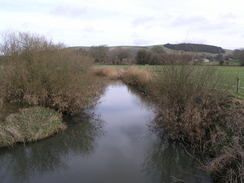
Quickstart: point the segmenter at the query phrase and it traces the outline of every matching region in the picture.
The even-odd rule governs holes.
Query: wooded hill
[[[194,52],[202,52],[216,54],[224,54],[225,52],[225,50],[223,48],[215,46],[210,45],[198,44],[186,43],[183,43],[179,44],[165,44],[164,47],[175,50],[187,51]]]

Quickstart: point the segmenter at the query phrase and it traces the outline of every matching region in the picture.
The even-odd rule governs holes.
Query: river
[[[41,141],[24,145],[20,144],[12,148],[0,149],[0,182],[3,183],[95,183],[174,183],[178,182],[197,183],[206,183],[211,182],[210,177],[198,168],[199,166],[194,160],[185,153],[183,149],[174,144],[164,141],[154,132],[152,122],[155,116],[152,106],[143,100],[137,95],[132,92],[123,84],[110,84],[96,106],[89,110],[68,120],[69,128],[65,131],[57,135]]]

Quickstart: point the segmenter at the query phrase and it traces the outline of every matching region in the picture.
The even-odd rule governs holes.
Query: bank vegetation
[[[186,64],[179,65],[178,63],[166,66],[162,68],[160,72],[153,72],[152,70],[133,67],[116,69],[124,71],[117,71],[124,74],[118,74],[118,78],[128,85],[132,87],[155,103],[158,109],[158,116],[156,120],[156,124],[163,138],[168,138],[178,143],[182,143],[188,152],[189,152],[201,162],[202,167],[212,175],[215,182],[226,182],[234,183],[243,181],[244,164],[244,153],[243,149],[244,145],[244,108],[243,101],[229,94],[229,84],[223,86],[221,80],[226,78],[222,75],[216,72],[214,68],[204,67],[197,67]],[[99,72],[106,68],[100,67]],[[116,68],[111,68],[114,74]],[[105,73],[110,73],[107,68]]]
[[[54,110],[65,115],[72,115],[78,113],[87,108],[95,103],[97,98],[101,92],[103,87],[103,82],[97,77],[89,73],[94,59],[80,52],[66,48],[63,44],[56,44],[42,36],[29,33],[19,33],[4,33],[2,39],[0,49],[1,54],[0,59],[0,106],[5,107],[9,103],[24,107],[34,107],[39,106]],[[4,122],[0,122],[1,131],[0,135],[0,139],[5,137],[7,133],[5,129],[13,128],[16,133],[14,134],[22,134],[18,130],[19,124],[23,123],[28,127],[30,122],[24,118],[20,118],[21,122],[16,122],[19,120],[8,120],[10,117]],[[41,125],[40,125],[33,120],[33,125],[34,125],[41,130],[47,121]],[[16,136],[11,133],[14,138],[9,138],[11,145]],[[53,119],[47,122],[53,123]],[[16,142],[22,141],[17,138]],[[41,114],[44,111],[40,110]],[[28,133],[22,133],[25,134],[28,136]],[[39,113],[37,109],[35,112]]]

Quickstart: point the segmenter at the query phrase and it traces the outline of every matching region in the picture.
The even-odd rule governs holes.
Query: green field
[[[240,80],[240,89],[239,94],[237,94],[238,96],[242,98],[244,98],[244,67],[240,67],[236,66],[233,67],[229,66],[220,66],[216,67],[217,71],[221,73],[224,73],[224,75],[228,80],[229,78],[232,83],[233,81],[233,93],[235,93],[236,95],[236,88],[237,78],[241,79]]]
[[[244,67],[238,66],[193,66],[196,67],[207,67],[216,69],[220,74],[223,78],[221,78],[221,82],[223,82],[223,85],[230,85],[230,92],[235,95],[243,99],[244,99]],[[159,66],[143,65],[132,65],[138,67],[139,68],[144,68],[151,69],[156,72],[159,72],[161,69],[162,68],[166,66]],[[106,66],[111,67],[126,68],[133,66],[131,65],[99,65],[97,66]],[[240,80],[240,87],[239,92],[237,95],[236,90],[237,76]]]

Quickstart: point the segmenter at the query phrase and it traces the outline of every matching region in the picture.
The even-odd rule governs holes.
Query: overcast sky
[[[0,0],[0,31],[27,31],[41,34],[53,39],[56,42],[62,42],[69,46],[84,45],[82,46],[101,45],[146,45],[172,43],[190,42],[216,45],[231,49],[244,47],[244,0]]]

